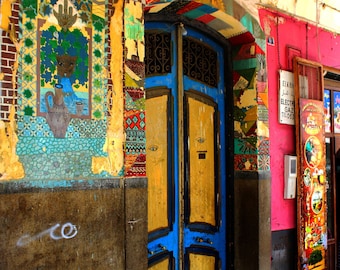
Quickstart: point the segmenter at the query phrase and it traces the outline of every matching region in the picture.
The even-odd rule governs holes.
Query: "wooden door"
[[[227,222],[226,207],[226,145],[225,132],[226,124],[224,120],[225,108],[224,63],[224,49],[217,43],[193,29],[187,28],[187,36],[182,36],[178,24],[146,23],[146,86],[147,90],[146,109],[147,170],[148,182],[149,269],[193,269],[197,270],[226,269],[227,261],[226,240],[226,226]]]

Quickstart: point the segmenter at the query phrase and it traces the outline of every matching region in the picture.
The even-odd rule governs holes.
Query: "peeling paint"
[[[24,40],[20,40],[20,42],[16,37],[14,24],[11,23],[9,27],[9,35],[10,39],[13,43],[15,45],[16,51],[15,55],[15,59],[14,63],[12,67],[12,81],[11,79],[12,84],[12,88],[13,90],[16,89],[16,78],[19,65],[18,59],[21,47],[22,47],[23,41]]]
[[[251,106],[253,106],[257,104],[256,97],[256,91],[253,90],[255,89],[246,89],[243,94],[240,98],[240,102],[238,102],[237,106],[240,108],[247,108]]]
[[[109,113],[110,117],[108,121],[107,131],[105,143],[102,150],[107,153],[108,157],[92,157],[92,169],[93,173],[98,174],[105,171],[113,175],[118,175],[122,168],[124,163],[124,148],[125,140],[123,120],[123,114],[124,110],[123,103],[123,74],[122,70],[123,64],[123,46],[122,41],[123,19],[123,1],[118,1],[115,5],[115,11],[111,18],[110,31],[111,44],[110,45],[112,54],[111,58],[109,74],[111,77],[113,85],[113,90],[108,93],[108,100],[112,102]]]
[[[125,25],[125,35],[126,39],[125,42],[125,46],[127,49],[127,56],[126,54],[127,59],[132,59],[135,54],[140,60],[144,59],[144,46],[143,42],[144,38],[143,15],[142,3],[138,2],[133,2],[129,3],[126,3],[124,11],[125,19],[124,17]]]
[[[4,180],[19,179],[23,178],[25,174],[23,166],[19,160],[18,156],[16,154],[16,147],[18,140],[18,138],[16,133],[15,108],[12,104],[10,111],[9,120],[8,124],[0,120],[0,180]]]
[[[16,1],[12,0],[3,0],[1,1],[0,12],[0,28],[6,31],[9,29],[10,21],[9,17],[11,16],[11,11],[12,7],[10,6]]]
[[[286,22],[285,18],[281,17],[273,16],[268,16],[267,20],[264,23],[264,32],[266,36],[274,35],[271,33],[272,27],[271,29],[271,24],[274,23],[274,25],[284,24]]]
[[[241,125],[242,124],[238,121],[234,121],[234,130],[235,132],[239,132],[241,135],[243,133]]]
[[[16,153],[16,146],[18,142],[18,138],[16,132],[15,107],[14,104],[10,106],[9,122],[5,122],[0,120],[0,180],[6,180],[19,179],[23,178],[25,174],[23,166],[19,160],[19,158]],[[8,32],[9,37],[15,46],[16,50],[15,55],[15,59],[14,63],[12,67],[12,89],[15,90],[16,88],[16,77],[18,69],[18,55],[20,51],[22,45],[22,41],[19,41],[16,37],[15,28],[14,24],[11,24],[9,18],[11,15],[12,9],[12,5],[15,1],[10,0],[2,1],[0,8],[0,18],[1,28]],[[0,73],[0,79],[4,79],[4,73]]]
[[[269,138],[269,128],[267,124],[266,124],[262,121],[258,121],[257,124],[257,135],[260,136],[264,137]]]

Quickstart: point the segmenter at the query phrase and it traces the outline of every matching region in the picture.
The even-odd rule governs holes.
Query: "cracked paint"
[[[16,153],[16,147],[18,140],[16,132],[15,106],[11,104],[9,118],[9,122],[0,121],[0,180],[6,180],[19,179],[23,178],[25,174],[23,166],[19,160],[19,158]],[[9,17],[11,16],[11,10],[13,1],[4,0],[1,5],[0,21],[1,23],[0,27],[8,32],[10,40],[12,41],[15,46],[16,50],[15,55],[15,59],[14,63],[12,67],[12,89],[16,89],[16,77],[18,69],[18,56],[20,49],[22,45],[22,41],[18,41],[16,37],[14,25],[10,23]],[[4,73],[0,73],[0,79],[3,79]]]
[[[126,2],[124,11],[125,17],[124,16],[125,26],[125,35],[126,59],[132,59],[134,55],[140,59],[144,59],[144,37],[143,14],[143,10],[141,2],[132,2],[127,4]]]
[[[249,89],[245,90],[240,98],[240,100],[237,104],[238,107],[241,108],[249,108],[257,104],[256,101],[256,91],[253,89]]]

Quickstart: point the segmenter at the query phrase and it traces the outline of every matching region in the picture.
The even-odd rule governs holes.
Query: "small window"
[[[171,67],[172,63],[171,61],[172,57],[171,52],[171,33],[163,33],[148,31],[145,35],[145,70],[146,76],[166,74],[171,72]]]
[[[218,64],[217,55],[216,51],[212,49],[206,45],[192,38],[185,37],[187,38],[183,38],[183,71],[184,75],[213,87],[217,87],[218,81]]]

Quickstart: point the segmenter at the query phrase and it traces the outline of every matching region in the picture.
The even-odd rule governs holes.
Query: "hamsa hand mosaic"
[[[38,19],[38,30],[37,58],[39,70],[37,67],[37,96],[38,102],[37,110],[38,114],[45,117],[55,137],[63,138],[71,118],[90,118],[91,112],[91,67],[92,29],[87,27],[86,16],[76,5],[65,0],[56,2],[51,5],[41,6],[46,8],[44,12],[50,15]]]

